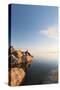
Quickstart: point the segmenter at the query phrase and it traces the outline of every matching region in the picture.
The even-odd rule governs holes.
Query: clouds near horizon
[[[57,41],[58,37],[58,27],[56,26],[49,26],[51,27],[47,27],[47,29],[40,30],[38,33],[38,34],[46,36],[47,38],[56,39]]]

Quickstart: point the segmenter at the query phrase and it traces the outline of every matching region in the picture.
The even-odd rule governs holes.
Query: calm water
[[[31,66],[28,68],[26,75],[23,85],[50,84],[50,83],[57,83],[58,82],[58,79],[56,79],[58,77],[58,73],[57,73],[58,72],[58,61],[57,60],[43,60],[43,59],[35,59],[32,62]],[[55,72],[55,75],[54,75],[54,72]],[[54,76],[52,76],[53,74]],[[50,78],[51,76],[52,78]],[[56,75],[56,76],[55,75]],[[55,78],[54,78],[55,77]]]

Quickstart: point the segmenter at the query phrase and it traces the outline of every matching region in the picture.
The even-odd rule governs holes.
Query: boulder
[[[25,76],[25,73],[23,69],[21,68],[11,68],[11,70],[9,70],[9,85],[12,86],[17,86],[21,85],[22,82]]]
[[[26,72],[28,68],[28,65],[29,67],[32,61],[32,57],[29,52],[25,52],[25,53],[20,50],[21,49],[16,50],[15,48],[11,47],[9,49],[10,54],[9,52],[9,85],[12,86],[17,86],[21,85],[25,77]]]

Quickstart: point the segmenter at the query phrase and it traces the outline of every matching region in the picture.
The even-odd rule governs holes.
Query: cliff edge
[[[23,52],[23,50],[22,52],[19,48],[18,50],[16,49],[12,46],[10,46],[8,52],[9,50],[9,56],[8,54],[9,62],[9,69],[8,70],[9,74],[8,72],[9,80],[8,85],[13,86],[17,86],[21,85],[25,77],[27,69],[28,69],[32,62],[32,60],[33,56],[28,52],[28,50]]]

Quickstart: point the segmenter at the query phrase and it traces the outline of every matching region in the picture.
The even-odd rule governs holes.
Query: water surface
[[[44,84],[57,83],[58,81],[58,61],[56,60],[51,59],[53,60],[47,60],[46,58],[46,60],[39,58],[41,59],[35,59],[33,60],[31,65],[28,69],[26,75],[23,85],[33,85],[40,84]]]

